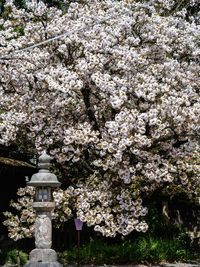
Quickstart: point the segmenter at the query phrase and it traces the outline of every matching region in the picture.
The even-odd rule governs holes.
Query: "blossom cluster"
[[[198,156],[200,149],[199,139],[200,107],[199,85],[200,59],[198,12],[188,14],[186,9],[175,0],[125,1],[103,1],[89,0],[85,3],[71,3],[66,13],[54,7],[47,7],[40,2],[30,5],[27,10],[19,10],[10,3],[12,11],[7,19],[0,18],[0,144],[7,145],[15,143],[38,155],[45,148],[53,156],[63,169],[63,178],[70,178],[73,188],[59,191],[55,199],[62,222],[66,220],[72,215],[72,202],[79,218],[106,236],[114,236],[118,233],[126,235],[132,231],[145,231],[148,227],[144,221],[147,210],[143,205],[142,197],[165,185],[181,185],[187,194],[192,197],[198,197],[200,184],[200,172]],[[199,1],[187,1],[191,8],[197,7]],[[29,49],[23,49],[39,42],[44,42]]]
[[[7,211],[3,213],[6,218],[6,220],[2,223],[7,227],[8,231],[8,236],[12,239],[16,241],[24,238],[31,237],[33,237],[32,236],[34,232],[34,224],[36,216],[35,217],[35,212],[32,207],[33,199],[33,198],[35,194],[35,189],[32,187],[27,187],[25,188],[19,188],[17,192],[18,198],[16,202],[12,201],[10,202],[10,206],[16,210],[17,214],[16,213],[12,213]]]

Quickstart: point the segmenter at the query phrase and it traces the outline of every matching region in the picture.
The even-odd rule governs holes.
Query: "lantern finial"
[[[51,165],[51,163],[50,163],[53,158],[47,154],[46,150],[44,150],[39,158],[39,162],[38,165],[39,169],[49,169]]]

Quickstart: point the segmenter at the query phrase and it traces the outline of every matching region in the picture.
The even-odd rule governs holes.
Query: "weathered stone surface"
[[[24,266],[25,267],[63,267],[63,265],[62,265],[58,262],[32,262],[31,261],[27,262]]]
[[[56,252],[52,249],[38,249],[36,248],[31,251],[29,256],[30,262],[56,262],[57,260],[57,256]]]
[[[45,186],[56,187],[60,186],[61,183],[58,181],[57,176],[49,171],[50,166],[51,168],[51,163],[49,162],[53,159],[48,155],[47,156],[46,151],[44,151],[42,155],[39,158],[39,172],[32,175],[31,180],[27,183],[28,185],[37,187],[38,186]]]
[[[55,207],[55,203],[53,202],[38,202],[34,201],[32,205],[33,208],[38,211],[47,211],[51,212]]]
[[[51,219],[48,213],[44,214],[38,214],[36,218],[35,225],[35,242],[36,248],[41,249],[50,249],[52,244],[52,228]]]

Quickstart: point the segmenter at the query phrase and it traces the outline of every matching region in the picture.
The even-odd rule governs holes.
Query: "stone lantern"
[[[56,175],[50,172],[49,169],[51,165],[50,160],[51,162],[52,158],[44,152],[39,158],[39,163],[38,165],[39,169],[38,173],[34,174],[31,179],[27,184],[30,186],[34,186],[36,190],[35,198],[33,203],[33,207],[36,211],[35,232],[35,244],[36,248],[31,251],[29,256],[29,260],[24,267],[59,267],[63,266],[57,261],[57,255],[55,251],[51,249],[52,241],[52,229],[51,214],[55,207],[55,204],[52,197],[52,188],[59,187],[61,183],[57,179]]]

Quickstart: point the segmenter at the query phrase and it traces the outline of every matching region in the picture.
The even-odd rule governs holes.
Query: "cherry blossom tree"
[[[90,0],[70,4],[67,10],[63,11],[54,7],[48,7],[42,2],[29,2],[26,9],[17,9],[11,2],[6,5],[8,12],[7,19],[0,18],[0,144],[4,145],[17,144],[20,148],[38,156],[44,148],[54,157],[59,168],[63,181],[67,179],[70,187],[53,193],[58,208],[54,215],[64,222],[75,212],[80,219],[106,236],[126,235],[133,231],[145,231],[149,228],[144,219],[148,209],[142,205],[144,197],[159,188],[174,185],[181,187],[191,197],[199,198],[200,171],[199,158],[199,124],[200,120],[199,75],[200,71],[199,58],[200,52],[198,0],[188,1],[189,5],[178,5],[179,1],[168,0],[115,1],[107,0],[101,1]],[[17,239],[30,235],[25,230],[16,232],[10,225],[10,237]],[[7,214],[9,218],[5,223],[9,226],[13,220],[12,214]],[[21,217],[16,217],[15,226],[20,225]],[[21,208],[28,205],[21,202]]]

